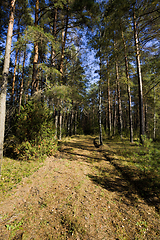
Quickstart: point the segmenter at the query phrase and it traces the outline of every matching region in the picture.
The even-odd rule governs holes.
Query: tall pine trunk
[[[6,42],[5,55],[3,68],[2,77],[2,83],[0,87],[0,161],[1,159],[0,168],[0,177],[1,175],[1,168],[3,157],[3,146],[4,140],[5,124],[6,106],[6,97],[8,78],[10,61],[11,47],[13,30],[14,20],[15,4],[16,0],[12,0],[11,3],[11,9],[9,21],[7,36]]]
[[[38,89],[36,88],[38,88],[37,77],[38,72],[37,68],[38,60],[38,42],[35,42],[34,45],[34,52],[33,67],[32,82],[32,87],[31,92],[32,96]],[[38,20],[39,4],[39,0],[36,0],[35,11],[35,22],[34,24],[36,28],[38,25]]]
[[[23,63],[22,77],[21,82],[20,89],[19,104],[19,114],[20,112],[22,101],[23,88],[24,80],[24,70],[25,66],[26,54],[26,50],[24,50]]]
[[[145,133],[144,117],[143,102],[143,97],[142,82],[141,65],[140,61],[140,57],[139,42],[138,36],[137,23],[135,14],[135,10],[133,7],[133,17],[134,33],[135,49],[136,57],[137,73],[138,78],[139,94],[139,108],[140,124],[140,140],[142,144],[143,142],[143,137]]]
[[[57,29],[57,8],[54,8],[54,13],[53,11],[54,16],[53,25],[53,29],[52,33],[54,37],[54,40],[56,40],[56,36],[57,32],[56,33]],[[54,47],[52,45],[51,50],[51,65],[54,66],[55,66],[55,60],[56,52]]]
[[[116,74],[117,88],[118,105],[118,128],[120,137],[122,138],[122,113],[121,100],[120,91],[119,76],[118,63],[116,60]]]
[[[127,86],[128,97],[129,111],[129,117],[130,133],[130,141],[132,144],[133,140],[133,127],[132,112],[131,99],[130,84],[129,70],[128,67],[128,59],[127,54],[126,45],[123,32],[122,27],[121,25],[121,31],[122,37],[124,48],[125,64],[126,70]]]
[[[113,134],[115,137],[116,131],[117,117],[117,110],[116,106],[117,96],[117,89],[115,89],[114,100],[114,108],[113,121]]]
[[[112,131],[111,126],[111,105],[110,90],[110,86],[109,77],[108,75],[107,83],[108,97],[108,124],[109,136],[111,136],[111,129]]]
[[[12,84],[11,99],[11,105],[13,105],[14,95],[15,84],[16,76],[17,63],[18,55],[18,51],[19,53],[18,49],[16,49],[15,62],[14,70]]]
[[[154,111],[153,124],[153,140],[157,139],[156,138],[156,106],[155,105],[156,99],[155,86],[154,88]]]

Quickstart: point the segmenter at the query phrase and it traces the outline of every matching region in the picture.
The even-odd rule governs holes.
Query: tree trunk
[[[126,45],[122,29],[122,25],[121,27],[121,31],[122,37],[124,48],[125,64],[126,70],[127,86],[128,97],[129,111],[129,117],[130,133],[130,141],[132,144],[133,140],[133,126],[132,113],[131,100],[130,85],[130,79],[129,75],[128,62],[127,54]]]
[[[56,109],[55,111],[55,138],[57,138],[58,130],[58,113]]]
[[[102,98],[101,93],[102,95],[101,90],[101,85],[99,88],[99,144],[102,145],[103,144],[102,135],[102,122],[101,124],[102,118]]]
[[[62,42],[61,53],[61,57],[59,66],[59,70],[61,74],[62,80],[63,78],[63,68],[64,54],[65,46],[67,37],[68,27],[68,20],[69,22],[68,12],[66,16],[65,30],[62,30]]]
[[[110,91],[110,86],[109,77],[108,75],[107,83],[108,97],[108,122],[109,136],[111,136],[111,129],[112,131],[111,126],[111,106]]]
[[[76,109],[75,111],[75,119],[74,130],[74,134],[77,135],[77,124],[78,114]]]
[[[153,140],[157,139],[156,138],[156,108],[155,103],[156,97],[155,90],[155,86],[154,89],[154,117],[153,122],[154,120],[153,125]]]
[[[102,63],[101,54],[100,56],[100,74],[99,89],[99,144],[102,145],[103,145],[102,134],[102,97],[101,86],[102,76],[101,69],[102,71],[101,67],[102,69]],[[101,46],[100,48],[100,55],[101,53]],[[101,37],[101,33],[100,31],[100,35]]]
[[[133,8],[133,17],[134,33],[135,46],[136,56],[137,73],[138,78],[139,94],[139,107],[140,123],[140,140],[142,144],[143,142],[143,137],[145,133],[144,122],[144,117],[143,102],[143,98],[142,81],[142,76],[141,71],[140,56],[139,43],[138,36],[137,25],[135,13],[135,11]]]
[[[14,93],[15,84],[16,74],[17,63],[18,55],[18,51],[19,53],[18,49],[16,49],[15,62],[14,70],[12,84],[11,100],[11,105],[13,105]],[[18,42],[18,39],[17,40]]]
[[[116,60],[116,73],[117,87],[118,104],[118,128],[121,139],[122,137],[122,112],[121,101],[120,90],[119,77],[118,64]]]
[[[59,123],[59,132],[60,130],[59,136],[59,140],[61,140],[62,136],[62,111],[60,110]]]
[[[19,87],[19,83],[20,69],[20,62],[21,54],[19,51],[18,60],[17,73],[17,79],[15,87],[15,99],[14,99],[16,104],[17,101],[18,103],[18,97],[19,93],[18,95]]]
[[[54,8],[54,14],[53,12],[54,16],[53,27],[53,32],[52,33],[54,37],[54,41],[56,38],[57,24],[57,8]],[[51,48],[51,65],[54,66],[55,66],[55,58],[56,52],[53,46]]]
[[[145,105],[145,132],[147,137],[148,131],[148,118],[147,120],[148,109],[147,102]]]
[[[4,61],[2,76],[2,82],[0,90],[0,161],[1,159],[0,168],[0,178],[1,176],[1,168],[3,157],[3,144],[4,140],[5,124],[6,106],[6,98],[7,86],[9,70],[10,60],[11,47],[13,30],[14,20],[15,4],[16,0],[12,0],[11,3],[11,9],[9,21],[7,36]]]
[[[38,42],[35,42],[34,45],[34,52],[33,67],[32,82],[32,86],[31,93],[32,95],[36,92],[34,91],[37,91],[37,76],[38,72],[37,68],[38,60]],[[35,11],[35,24],[34,24],[36,28],[38,25],[38,20],[39,4],[39,0],[36,0]]]
[[[26,54],[26,50],[24,50],[23,64],[22,78],[21,81],[20,90],[19,103],[19,114],[20,112],[22,100],[23,89],[24,77],[24,70],[25,66]]]
[[[116,106],[117,96],[117,89],[115,89],[114,100],[114,115],[113,128],[113,134],[115,137],[116,130],[117,116],[117,110]]]

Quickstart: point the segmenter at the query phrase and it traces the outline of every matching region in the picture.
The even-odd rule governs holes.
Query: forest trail
[[[30,240],[68,239],[72,240],[110,240],[153,239],[158,240],[160,235],[160,223],[158,214],[156,211],[157,203],[155,198],[151,205],[140,193],[139,185],[136,185],[136,180],[133,182],[128,172],[121,166],[117,156],[109,144],[105,144],[97,148],[94,144],[94,138],[90,136],[67,138],[60,143],[60,148],[56,155],[46,159],[42,167],[33,174],[25,179],[13,189],[9,197],[4,199],[0,204],[0,240],[13,240],[17,239]]]

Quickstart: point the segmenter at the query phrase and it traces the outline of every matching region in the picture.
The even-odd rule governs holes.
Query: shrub
[[[23,160],[33,160],[39,159],[43,160],[47,156],[52,155],[55,150],[57,146],[57,141],[54,136],[55,136],[55,130],[52,117],[47,107],[42,105],[41,103],[29,102],[26,106],[21,109],[21,113],[16,116],[14,125],[12,133],[6,141],[5,145],[6,147],[5,152],[7,156],[11,156],[18,159]]]

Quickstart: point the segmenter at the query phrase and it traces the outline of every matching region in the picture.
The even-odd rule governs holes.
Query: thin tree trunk
[[[22,101],[23,88],[24,78],[24,70],[25,66],[26,54],[26,50],[24,50],[23,64],[22,78],[21,81],[20,90],[19,103],[19,114],[20,112]]]
[[[52,33],[54,37],[54,40],[56,40],[56,36],[57,26],[57,8],[54,8],[54,15],[53,28],[53,32]],[[51,48],[51,65],[54,66],[55,66],[55,58],[56,52],[53,46]]]
[[[74,130],[74,134],[77,135],[77,116],[78,118],[77,114],[77,110],[75,110],[75,119]]]
[[[138,36],[137,25],[135,13],[135,11],[133,8],[133,17],[134,33],[135,46],[136,56],[137,73],[138,78],[139,94],[139,107],[140,123],[140,140],[142,144],[143,142],[143,137],[145,133],[144,121],[144,117],[143,102],[143,98],[142,81],[142,76],[141,71],[140,56],[139,43]]]
[[[122,113],[121,100],[120,91],[119,76],[118,64],[116,60],[116,73],[117,87],[118,104],[118,126],[119,124],[118,128],[121,139],[122,137]]]
[[[32,85],[31,94],[33,95],[37,89],[37,75],[38,71],[37,73],[38,56],[38,42],[35,42],[34,45],[34,52],[33,67],[32,81]],[[39,4],[39,0],[36,0],[35,11],[35,24],[34,24],[36,28],[38,25],[38,20]]]
[[[27,90],[25,103],[27,103],[29,96],[29,76],[27,79]]]
[[[1,169],[3,157],[3,144],[4,140],[5,124],[6,106],[6,98],[7,86],[9,70],[10,60],[11,47],[13,30],[14,20],[15,4],[16,0],[12,0],[11,3],[11,9],[9,21],[7,36],[6,43],[5,53],[3,69],[2,76],[2,83],[0,87],[0,161],[1,159],[0,168],[0,178],[1,176]]]
[[[18,97],[19,83],[20,69],[20,63],[21,53],[19,53],[18,60],[17,73],[17,79],[15,89],[15,103],[18,102]]]
[[[11,98],[11,104],[13,105],[14,91],[15,86],[16,72],[17,65],[18,53],[19,52],[18,49],[16,49],[15,62],[14,70],[12,84]],[[18,42],[18,39],[17,40]]]
[[[111,106],[110,91],[110,86],[109,77],[108,75],[107,83],[108,97],[108,122],[109,136],[111,136],[111,129],[112,131],[111,126]]]
[[[102,74],[101,69],[102,71],[102,66],[101,51],[101,45],[100,48],[100,74],[99,89],[99,144],[102,145],[103,145],[102,134],[102,95],[101,88]],[[101,35],[101,30],[100,32],[100,37]]]
[[[153,128],[153,140],[157,139],[156,138],[156,108],[155,103],[156,97],[155,90],[155,86],[154,89],[154,117],[153,122],[154,120],[153,125],[154,125]]]
[[[57,138],[58,130],[58,113],[56,109],[55,111],[55,138]]]
[[[147,102],[145,105],[145,132],[147,137],[148,129],[148,120],[147,122],[148,118],[147,120],[148,109]]]
[[[65,30],[62,30],[62,44],[61,53],[61,57],[60,61],[59,68],[62,78],[63,78],[63,68],[64,54],[65,46],[67,37],[68,27],[68,22],[69,20],[68,13],[67,13],[65,26]]]
[[[102,122],[101,124],[102,120],[102,98],[101,94],[102,96],[101,89],[101,85],[99,88],[99,144],[102,145],[103,144],[102,135]]]
[[[70,118],[70,113],[69,111],[67,118],[67,136],[69,136],[70,132],[70,124],[71,116]]]
[[[18,54],[19,50],[17,49],[16,48],[15,62],[14,70],[12,84],[11,99],[11,105],[13,105],[14,91],[16,76],[16,72],[17,62]],[[18,31],[17,39],[17,43],[19,41],[20,31],[20,18],[18,21],[18,28],[17,33]]]
[[[123,32],[122,27],[120,24],[121,28],[121,31],[122,37],[124,48],[125,64],[126,70],[127,86],[128,97],[129,111],[129,117],[130,133],[130,141],[132,144],[133,140],[133,127],[132,112],[131,100],[130,85],[130,79],[128,65],[128,61],[127,54],[126,45]]]
[[[59,123],[59,132],[60,130],[59,136],[59,140],[61,140],[62,136],[62,111],[60,110]]]
[[[115,88],[114,101],[114,115],[113,128],[113,134],[115,137],[116,130],[117,116],[117,110],[116,106],[117,96],[117,91]]]

